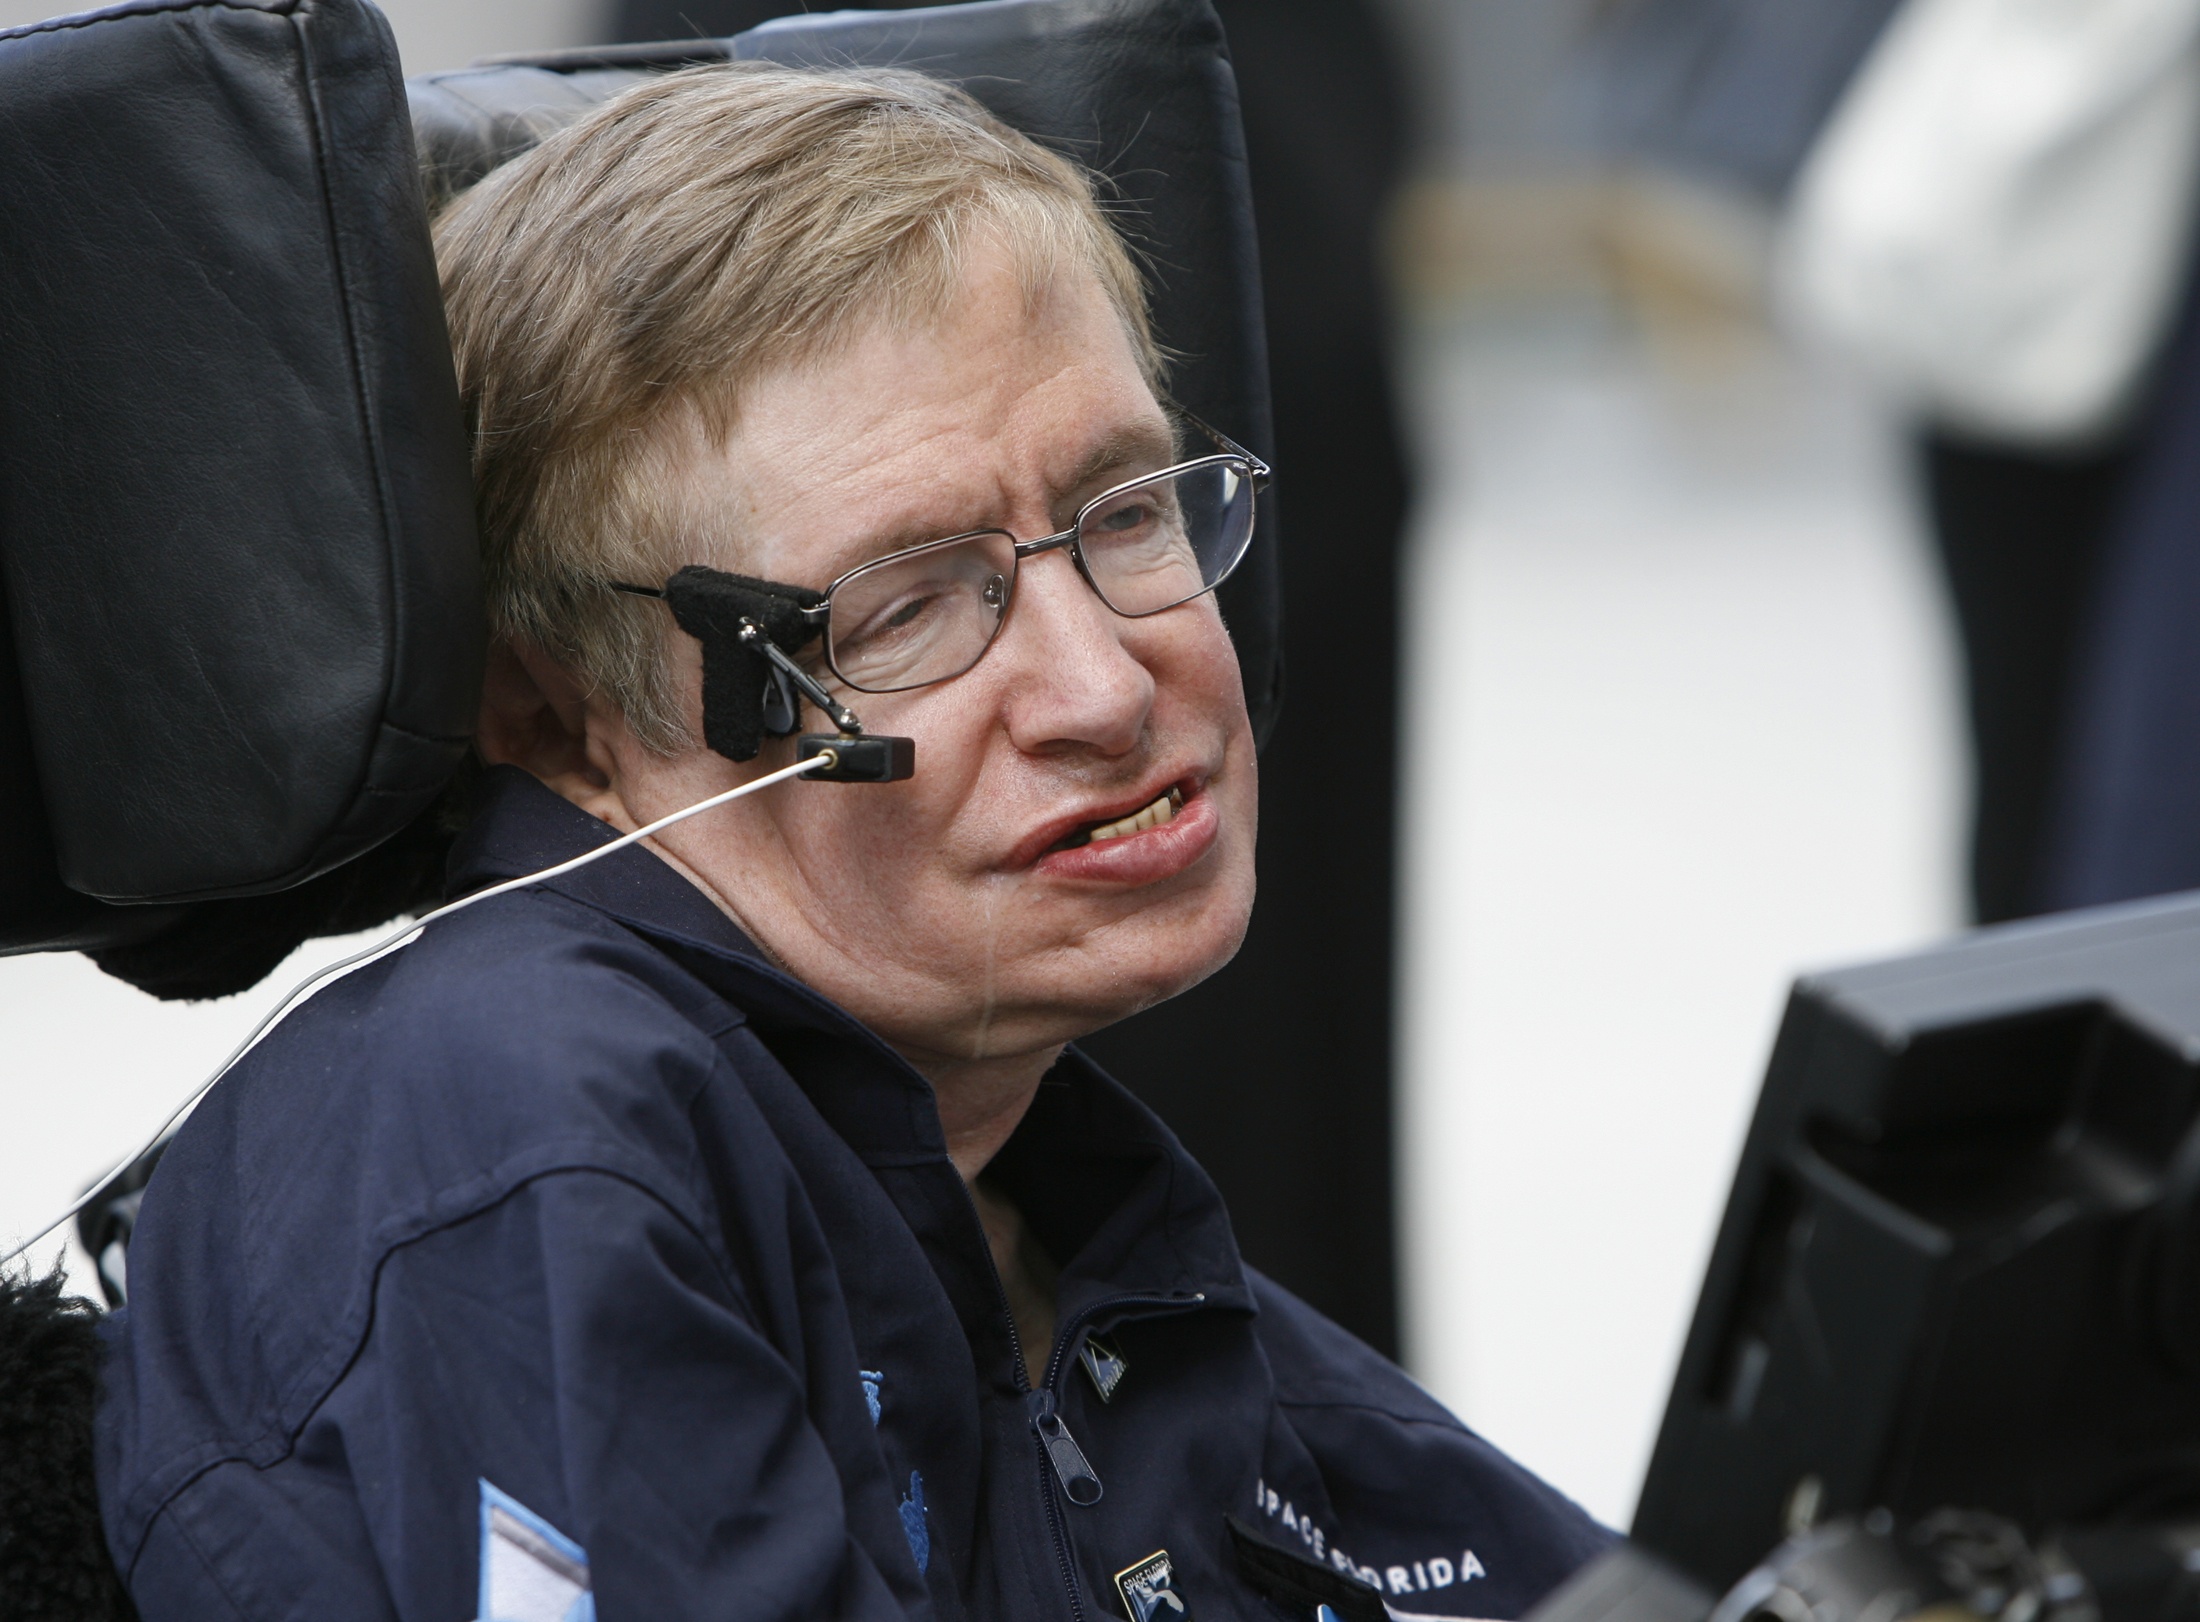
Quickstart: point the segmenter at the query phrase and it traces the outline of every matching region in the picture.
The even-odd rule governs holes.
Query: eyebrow
[[[1159,456],[1155,470],[1173,460],[1177,447],[1173,435],[1165,425],[1146,422],[1118,427],[1103,438],[1081,460],[1068,479],[1054,484],[1053,504],[1076,498],[1111,474],[1125,471],[1139,460]],[[834,567],[836,577],[895,553],[929,543],[1002,528],[998,525],[984,524],[960,529],[914,522],[876,533],[851,546],[845,555],[849,560]]]
[[[1160,465],[1166,465],[1175,457],[1176,445],[1170,431],[1149,421],[1117,428],[1096,445],[1065,484],[1057,487],[1058,495],[1066,497],[1100,481],[1103,475],[1128,467],[1140,458],[1158,453],[1162,459]]]

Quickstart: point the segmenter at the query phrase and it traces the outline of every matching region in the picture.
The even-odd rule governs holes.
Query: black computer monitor
[[[2181,897],[1986,931],[1919,955],[1804,979],[1793,990],[1636,1512],[1632,1542],[1716,1594],[1802,1525],[1882,1507],[1912,1518],[1949,1506],[1992,1511],[2030,1532],[2193,1518],[2200,1500],[2200,897]]]

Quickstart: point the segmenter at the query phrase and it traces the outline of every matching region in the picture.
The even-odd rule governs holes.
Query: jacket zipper
[[[1030,1420],[1064,1493],[1074,1505],[1085,1506],[1098,1502],[1102,1494],[1102,1484],[1057,1411],[1053,1391],[1043,1387],[1032,1392],[1027,1399]]]
[[[1034,1427],[1033,1436],[1039,1447],[1038,1465],[1040,1494],[1045,1508],[1059,1573],[1064,1584],[1074,1622],[1084,1622],[1085,1617],[1066,1530],[1050,1479],[1052,1466],[1043,1441]],[[996,1281],[1004,1319],[1008,1328],[1017,1379],[1023,1389],[1028,1403],[1033,1393],[1027,1374],[1021,1339],[1003,1287]]]
[[[1019,1331],[1007,1306],[1005,1289],[999,1289],[1019,1379],[1025,1390],[1030,1427],[1039,1453],[1040,1485],[1059,1568],[1076,1622],[1085,1620],[1066,1524],[1056,1494],[1057,1487],[1074,1502],[1097,1502],[1103,1486],[1058,1414],[1054,1388],[1063,1367],[1063,1352],[1086,1322],[1101,1312],[1127,1307],[1149,1307],[1189,1311],[1205,1303],[1204,1291],[1185,1296],[1118,1297],[1090,1305],[1059,1328],[1040,1386],[1033,1388],[1028,1378]],[[1090,1481],[1091,1497],[1079,1500],[1071,1486],[1072,1479]]]

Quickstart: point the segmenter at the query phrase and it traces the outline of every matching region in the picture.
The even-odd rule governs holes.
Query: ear
[[[476,738],[477,749],[487,763],[519,766],[592,815],[621,826],[627,825],[625,808],[591,742],[587,705],[580,683],[558,663],[529,642],[517,641],[492,645],[488,659]]]

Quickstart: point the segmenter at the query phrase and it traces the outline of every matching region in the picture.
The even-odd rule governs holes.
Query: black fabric
[[[1261,758],[1260,898],[1239,958],[1203,985],[1084,1044],[1164,1115],[1223,1188],[1248,1257],[1374,1346],[1394,1356],[1398,1339],[1392,1140],[1398,638],[1402,540],[1412,493],[1390,368],[1387,302],[1378,261],[1379,231],[1406,150],[1398,76],[1373,9],[1336,0],[1221,0],[1241,88],[1267,301],[1278,476],[1285,521],[1280,547],[1291,702]]]
[[[1388,1622],[1389,1614],[1380,1594],[1343,1573],[1274,1543],[1233,1513],[1225,1518],[1239,1572],[1249,1584],[1291,1613],[1311,1617],[1317,1606],[1328,1606],[1345,1622]]]
[[[0,1270],[0,1614],[13,1622],[133,1622],[136,1614],[110,1558],[103,1531],[94,1474],[93,1431],[102,1357],[94,1304],[64,1295],[65,1277],[58,1269],[42,1279]]]
[[[1942,435],[1924,435],[1918,448],[1934,536],[1963,644],[1973,773],[1970,885],[1975,919],[1991,923],[2032,915],[2050,907],[2046,867],[2054,798],[2064,755],[2080,637],[2096,593],[2108,536],[2132,457],[2125,446],[2060,457]]]
[[[86,953],[100,969],[162,1000],[202,1000],[235,995],[259,983],[302,943],[316,937],[358,933],[431,908],[441,901],[444,866],[468,796],[464,772],[436,807],[416,818],[369,855],[284,892],[188,907],[170,926],[147,940],[94,949]]]
[[[1259,906],[1239,958],[1202,987],[1094,1037],[1086,1044],[1169,1120],[1224,1190],[1248,1256],[1365,1340],[1389,1353],[1397,1344],[1392,1164],[1392,1033],[1396,802],[1393,759],[1400,548],[1411,489],[1396,412],[1378,245],[1387,203],[1404,161],[1403,89],[1375,10],[1353,0],[1217,0],[1241,105],[1263,289],[1274,418],[1280,530],[1266,518],[1283,602],[1324,605],[1347,590],[1357,606],[1349,636],[1303,609],[1281,625],[1282,666],[1290,672],[1289,720],[1279,720],[1247,670],[1264,744]],[[769,18],[780,0],[620,0],[617,34],[637,42],[733,34]],[[1222,602],[1243,654],[1254,653],[1243,604],[1225,587]],[[1146,169],[1110,160],[1101,165],[1132,191],[1148,184]],[[1152,213],[1164,217],[1170,199],[1156,186]]]
[[[144,939],[174,925],[189,909],[146,906],[124,908],[107,905],[72,890],[62,883],[56,864],[52,832],[32,752],[29,722],[16,669],[13,637],[0,592],[0,876],[0,953],[79,947]]]
[[[729,59],[728,42],[718,39],[674,39],[668,42],[534,54],[510,61],[414,78],[405,87],[420,154],[423,187],[431,213],[501,164],[522,153],[593,106],[652,72]]]
[[[2200,265],[2190,266],[2181,328],[2161,361],[2099,562],[2100,578],[2081,635],[2044,884],[2045,907],[2074,908],[2200,887],[2200,660],[2194,627],[2200,624]]]
[[[691,565],[678,571],[664,586],[665,598],[682,630],[702,644],[705,742],[714,751],[738,763],[754,759],[760,750],[773,669],[766,658],[741,641],[742,624],[752,620],[782,650],[792,655],[817,640],[818,633],[802,612],[823,601],[822,593]],[[790,727],[774,727],[782,736]]]
[[[604,1618],[957,1622],[1117,1615],[1112,1574],[1165,1547],[1191,1612],[1205,1622],[1277,1622],[1273,1607],[1238,1576],[1229,1511],[1422,1614],[1516,1618],[1611,1542],[1587,1516],[1466,1429],[1399,1371],[1241,1261],[1217,1191],[1159,1120],[1074,1049],[1065,1051],[993,1164],[1059,1272],[1050,1345],[1020,1345],[975,1205],[947,1152],[932,1087],[871,1031],[767,962],[704,892],[646,849],[634,848],[438,922],[407,947],[336,981],[268,1035],[186,1121],[148,1188],[132,1247],[130,1309],[111,1325],[98,1465],[110,1540],[148,1616],[202,1618],[233,1594],[238,1616],[341,1622],[474,1616],[485,1480],[583,1547]],[[496,767],[452,869],[457,894],[600,848],[614,832],[520,770]],[[1047,1460],[1045,1415],[1074,1438],[1104,1496],[1076,1504]],[[1087,1330],[1109,1337],[1127,1371],[1104,1402],[1076,1355]]]
[[[0,762],[11,787],[0,870],[48,873],[77,894],[122,903],[260,894],[301,883],[369,850],[432,804],[462,755],[473,724],[483,644],[466,450],[392,42],[380,15],[361,0],[145,0],[0,34],[0,377],[0,559],[15,657],[0,673],[0,741],[19,712],[31,753]],[[0,950],[127,942],[164,921],[10,887]]]

